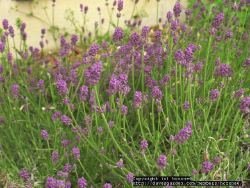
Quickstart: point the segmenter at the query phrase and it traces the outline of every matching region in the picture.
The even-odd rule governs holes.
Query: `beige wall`
[[[52,3],[51,0],[37,0],[33,3],[8,0],[0,0],[0,20],[7,18],[13,25],[17,17],[19,17],[27,23],[28,44],[38,46],[40,38],[40,32],[41,28],[46,28],[49,26],[40,20],[44,20],[47,22],[51,22],[52,9],[51,8]],[[80,3],[89,7],[89,12],[87,16],[87,27],[89,31],[94,31],[94,22],[100,20],[97,11],[97,5],[101,8],[102,15],[105,19],[105,23],[102,27],[102,32],[107,31],[108,25],[108,13],[107,9],[105,5],[106,0],[56,0],[55,13],[55,24],[59,26],[61,29],[64,28],[68,30],[72,30],[72,26],[69,22],[65,20],[65,16],[68,8],[74,12],[77,21],[82,22],[82,17],[79,7]],[[143,13],[145,16],[142,23],[148,25],[153,25],[156,21],[156,16],[157,8],[156,0],[140,0],[136,10],[137,13]],[[160,0],[159,5],[159,16],[165,18],[166,12],[172,9],[174,4],[175,4],[176,0]],[[123,24],[125,19],[129,19],[132,12],[133,6],[133,0],[124,0],[124,9],[122,12],[122,19],[119,23]],[[54,42],[51,41],[51,36],[45,36],[50,40],[48,48],[54,48],[55,46]],[[32,12],[38,19],[25,15]],[[48,13],[48,18],[46,15],[44,7]],[[109,0],[109,3],[112,4],[113,0]],[[20,12],[18,12],[14,9],[17,8]],[[182,5],[184,0],[182,0]],[[117,18],[114,16],[115,20]]]

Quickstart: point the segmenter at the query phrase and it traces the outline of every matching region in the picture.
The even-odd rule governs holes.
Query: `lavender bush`
[[[250,180],[249,168],[250,158],[249,152],[250,82],[249,52],[250,42],[249,36],[250,24],[249,3],[245,1],[190,1],[189,6],[185,8],[177,1],[172,11],[166,12],[166,18],[157,18],[157,27],[141,26],[136,22],[132,25],[133,19],[126,21],[128,28],[119,28],[119,21],[126,3],[118,0],[113,5],[117,18],[117,24],[110,23],[115,26],[114,31],[102,37],[96,37],[93,43],[87,46],[86,41],[92,41],[91,34],[87,36],[82,32],[60,37],[60,48],[54,56],[48,56],[44,50],[44,42],[47,33],[45,29],[41,29],[42,39],[38,47],[28,46],[26,40],[29,35],[24,29],[29,26],[19,20],[16,30],[13,24],[4,19],[0,31],[0,164],[0,177],[0,187],[43,187],[47,188],[94,187],[132,187],[133,176],[157,175],[174,176],[183,175],[192,176],[193,180]],[[89,7],[80,4],[80,8],[85,22]],[[20,34],[22,38],[20,45],[15,44],[13,38]],[[12,43],[16,50],[10,48]]]

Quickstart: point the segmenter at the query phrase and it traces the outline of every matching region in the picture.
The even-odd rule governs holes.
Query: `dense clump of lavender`
[[[48,42],[46,38],[51,30],[41,29],[41,37],[38,46],[28,46],[28,36],[26,32],[26,23],[19,20],[17,32],[7,19],[2,20],[0,35],[0,144],[1,157],[0,166],[10,170],[11,175],[17,175],[23,187],[41,186],[46,188],[125,187],[132,186],[134,176],[156,174],[162,175],[191,173],[198,178],[210,176],[216,178],[221,176],[222,170],[231,172],[226,177],[244,177],[245,171],[249,170],[247,162],[238,165],[238,161],[247,159],[245,144],[247,119],[250,113],[249,76],[250,59],[247,51],[249,44],[248,24],[242,18],[247,18],[244,1],[232,4],[225,0],[223,7],[215,2],[211,7],[207,1],[197,1],[187,9],[177,0],[171,11],[166,12],[165,17],[157,18],[157,27],[142,26],[143,21],[138,14],[125,21],[126,28],[119,26],[126,0],[114,0],[112,4],[106,0],[106,8],[110,10],[110,35],[101,36],[103,20],[103,9],[97,8],[100,20],[95,23],[95,33],[90,32],[87,26],[89,7],[80,3],[80,13],[83,20],[73,24],[77,32],[58,37],[59,48],[56,54],[47,54],[45,49]],[[21,37],[20,46],[13,43],[17,34]],[[139,0],[134,2],[134,11],[137,12]],[[10,48],[12,44],[17,48],[13,53]],[[52,0],[52,7],[56,7],[55,0]],[[238,144],[230,143],[236,138]],[[20,166],[25,168],[16,173]],[[232,170],[235,166],[240,168],[236,171]],[[180,18],[183,12],[187,16]],[[114,21],[111,16],[116,16]],[[182,128],[183,122],[187,122]]]

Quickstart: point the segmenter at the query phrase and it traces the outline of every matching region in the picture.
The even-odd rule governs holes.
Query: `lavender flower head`
[[[128,107],[126,105],[122,105],[120,110],[121,110],[122,115],[127,115],[128,111]]]
[[[99,50],[99,45],[97,44],[92,44],[90,47],[90,48],[88,52],[88,53],[90,56],[94,56],[97,55],[97,54]]]
[[[22,169],[19,171],[19,175],[25,183],[26,182],[31,178],[31,176],[30,172],[26,169]]]
[[[17,84],[13,84],[11,87],[11,93],[14,98],[18,98],[20,90],[20,86]]]
[[[173,13],[170,11],[168,11],[166,16],[169,23],[171,23],[173,18]]]
[[[9,26],[9,23],[7,19],[3,19],[2,23],[4,30],[7,30]]]
[[[116,27],[113,35],[113,39],[115,42],[119,41],[123,39],[123,34],[124,36],[123,31],[123,29],[119,27]]]
[[[126,177],[127,181],[130,183],[132,183],[134,178],[134,174],[130,172],[129,171]]]
[[[141,140],[140,144],[140,148],[143,152],[144,151],[148,148],[148,144],[147,140],[143,139],[144,140]]]
[[[44,80],[40,79],[37,83],[37,88],[42,91],[43,89],[44,91]]]
[[[80,149],[77,147],[73,147],[72,149],[72,153],[75,159],[78,160],[80,159]]]
[[[230,77],[232,74],[232,70],[229,64],[224,64],[220,63],[216,66],[215,70],[215,74],[216,76],[225,77]]]
[[[99,81],[101,76],[102,69],[103,67],[101,62],[96,62],[98,63],[95,63],[91,66],[88,68],[87,69],[84,74],[86,81],[87,85],[92,85],[92,86],[96,85]]]
[[[57,111],[53,113],[51,117],[52,121],[55,121],[61,117],[62,113],[59,111]]]
[[[150,31],[150,27],[146,26],[145,26],[142,28],[141,35],[144,39],[147,38],[148,35]]]
[[[118,0],[117,5],[117,9],[119,12],[123,10],[123,0]]]
[[[141,42],[140,36],[135,32],[131,34],[130,39],[131,40],[129,40],[132,45],[135,46],[139,45]]]
[[[192,134],[192,124],[191,122],[187,122],[184,128],[180,130],[178,134],[174,136],[174,141],[175,141],[180,144],[182,144],[189,139]]]
[[[79,178],[77,184],[78,184],[78,188],[86,188],[87,186],[87,181],[84,177],[80,177],[82,178]]]
[[[213,170],[214,166],[212,162],[208,161],[204,161],[202,164],[202,167],[201,172],[206,174]]]
[[[235,98],[239,98],[243,96],[244,94],[244,90],[245,89],[242,88],[238,89],[236,92],[235,90],[234,96]]]
[[[123,168],[124,166],[123,159],[120,159],[116,164],[117,167],[119,168]]]
[[[59,152],[57,151],[53,151],[51,155],[51,159],[53,163],[56,163],[58,161],[59,157]]]
[[[186,110],[188,110],[190,107],[190,105],[188,101],[185,101],[183,105],[183,109]]]
[[[133,105],[134,103],[135,108],[140,108],[142,106],[143,100],[143,96],[142,92],[138,91],[136,91],[134,95],[134,100]]]
[[[80,92],[79,97],[81,101],[86,101],[88,98],[89,94],[89,90],[87,86],[84,85],[80,87]]]
[[[71,43],[74,47],[76,45],[78,40],[78,36],[74,34],[74,35],[71,36]]]
[[[57,184],[57,180],[55,178],[51,177],[47,177],[45,185],[45,188],[54,188],[58,185],[55,184]]]
[[[166,155],[162,154],[158,157],[157,162],[157,164],[160,169],[164,169],[166,167],[167,163],[167,159]]]
[[[217,14],[212,23],[212,26],[215,28],[219,28],[219,27],[223,21],[224,19],[224,13],[222,12],[218,14]]]
[[[61,122],[66,125],[70,125],[72,122],[71,118],[70,118],[66,115],[62,115],[60,118]]]
[[[245,62],[243,63],[243,67],[250,67],[250,58],[247,58]]]
[[[176,2],[176,4],[174,6],[173,10],[175,17],[179,17],[182,10],[181,11],[181,6],[180,2]]]
[[[218,89],[213,89],[212,91],[211,89],[209,96],[210,94],[210,100],[212,101],[216,101],[218,98],[220,94],[220,93]]]
[[[109,94],[113,94],[120,93],[124,95],[128,94],[130,90],[130,87],[128,85],[128,76],[125,74],[123,73],[117,76],[113,74],[111,77],[109,84],[108,94],[109,92]]]
[[[242,113],[246,114],[250,114],[250,96],[245,96],[247,97],[242,98],[240,104],[240,109]]]
[[[68,93],[68,89],[66,81],[62,79],[58,79],[56,83],[56,87],[60,95],[64,95]]]
[[[45,140],[48,140],[49,136],[48,132],[45,130],[41,130],[41,134],[40,132],[42,138]]]
[[[160,86],[154,86],[151,93],[153,98],[154,99],[158,101],[162,101],[161,100],[163,96],[162,92],[159,87]]]
[[[66,181],[62,180],[57,179],[56,182],[56,188],[65,188],[65,182]]]
[[[112,184],[108,183],[105,183],[103,186],[103,188],[112,188]]]

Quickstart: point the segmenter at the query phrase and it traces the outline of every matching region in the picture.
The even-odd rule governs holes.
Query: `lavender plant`
[[[6,19],[2,20],[0,47],[0,173],[6,175],[7,181],[0,180],[0,186],[39,187],[53,188],[88,187],[132,187],[133,176],[158,175],[172,176],[191,175],[193,180],[249,180],[249,170],[250,156],[249,150],[250,84],[249,49],[249,5],[246,1],[226,2],[189,1],[189,7],[185,8],[177,1],[172,11],[166,12],[166,18],[162,19],[157,28],[144,26],[139,30],[120,28],[118,19],[117,26],[108,39],[96,40],[77,56],[74,50],[76,46],[82,46],[84,32],[76,33],[70,37],[62,36],[60,40],[60,47],[53,61],[37,61],[46,56],[43,52],[46,31],[42,30],[40,47],[28,46],[24,22],[19,24],[19,31]],[[17,33],[21,34],[22,38],[19,53],[14,54],[9,45]],[[122,10],[127,5],[122,0],[113,3],[117,9],[120,19]],[[88,12],[87,6],[80,5],[81,12]],[[181,14],[186,15],[184,20],[180,19]]]

